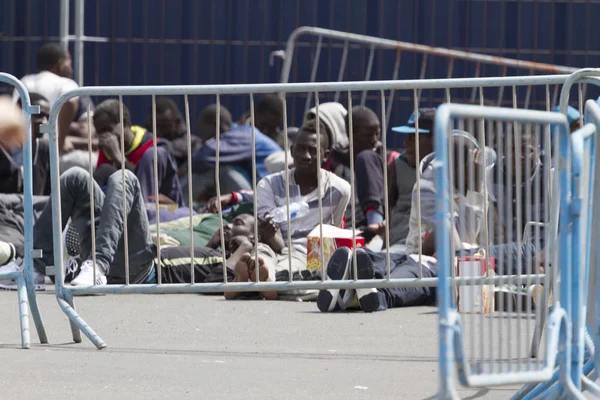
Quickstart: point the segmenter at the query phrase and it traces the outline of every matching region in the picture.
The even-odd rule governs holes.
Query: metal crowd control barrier
[[[534,62],[424,45],[315,27],[304,26],[296,29],[291,33],[287,41],[285,51],[279,50],[271,54],[271,65],[275,56],[282,58],[283,62],[280,82],[287,83],[297,75],[291,76],[295,50],[298,46],[300,37],[307,37],[316,38],[316,42],[310,76],[310,82],[315,82],[317,77],[322,49],[328,45],[324,40],[329,40],[335,46],[342,47],[342,54],[339,63],[337,78],[338,82],[346,80],[347,65],[355,66],[364,63],[364,59],[357,60],[351,57],[350,50],[355,49],[369,49],[369,55],[366,63],[364,80],[369,82],[372,78],[376,51],[384,50],[396,52],[392,74],[388,77],[394,80],[398,79],[401,61],[403,53],[413,53],[422,55],[421,60],[419,78],[425,80],[428,68],[435,64],[436,58],[446,63],[444,78],[452,78],[455,71],[455,61],[462,61],[474,64],[474,77],[480,77],[483,73],[485,66],[497,68],[500,76],[506,76],[509,72],[514,70],[513,75],[521,75],[525,72],[533,75],[538,73],[553,74],[569,74],[575,72],[577,68]],[[395,96],[392,89],[388,96],[385,122],[389,123]],[[456,100],[460,102],[477,103],[477,91],[474,87],[469,97]],[[532,91],[532,87],[528,86],[523,100],[523,108],[529,108]],[[309,92],[306,99],[305,114],[311,106],[313,95]],[[500,106],[503,99],[504,90],[500,90],[496,99],[496,105]],[[552,107],[557,103],[558,85],[553,88],[553,96]],[[360,104],[365,105],[367,93],[364,89],[360,99]],[[334,101],[339,101],[340,91],[335,91]],[[379,76],[375,79],[384,79],[385,77]]]
[[[6,83],[13,86],[20,96],[25,124],[25,137],[23,149],[24,211],[24,268],[18,271],[9,273],[0,273],[0,280],[8,280],[13,279],[17,280],[21,337],[21,346],[27,350],[31,345],[29,322],[29,310],[30,308],[37,331],[41,343],[48,343],[47,337],[38,305],[35,290],[34,278],[33,259],[36,255],[33,245],[33,227],[34,217],[33,213],[32,154],[31,115],[40,113],[39,106],[32,106],[28,91],[17,78],[7,73],[0,73],[0,82]]]
[[[327,281],[323,263],[321,273],[322,281],[295,281],[290,267],[289,281],[275,282],[227,282],[226,276],[223,283],[187,283],[165,284],[162,279],[160,263],[157,268],[157,284],[130,283],[128,259],[125,262],[125,278],[123,283],[92,286],[69,286],[64,284],[64,264],[61,251],[63,247],[61,205],[60,180],[58,164],[58,152],[55,128],[55,122],[62,105],[71,98],[82,95],[101,96],[118,96],[121,106],[119,118],[121,122],[121,147],[124,148],[122,96],[144,95],[181,95],[185,98],[188,133],[190,124],[188,96],[197,95],[215,96],[218,105],[225,95],[248,95],[253,104],[253,95],[261,93],[286,93],[313,92],[318,105],[319,92],[348,91],[350,120],[352,116],[352,91],[372,90],[380,92],[380,115],[384,115],[386,107],[386,90],[409,90],[413,93],[415,110],[420,106],[417,97],[417,90],[440,89],[449,91],[459,88],[477,88],[480,96],[480,103],[484,102],[483,88],[513,87],[513,100],[516,108],[516,88],[522,86],[543,85],[547,94],[547,108],[550,107],[550,85],[561,85],[568,76],[554,76],[534,76],[507,78],[485,78],[332,83],[235,85],[137,87],[83,87],[63,95],[52,107],[49,125],[42,130],[49,132],[52,141],[51,152],[52,198],[54,253],[56,272],[56,292],[58,303],[70,320],[75,340],[79,340],[79,329],[100,349],[106,345],[75,311],[72,296],[105,293],[187,293],[250,292],[360,288],[431,287],[437,285],[438,279],[422,277],[422,267],[418,279],[395,279],[390,277],[390,253],[386,251],[388,270],[385,279]],[[503,282],[519,282],[524,279],[543,278],[543,275],[525,275],[518,276],[500,276],[476,279],[456,277],[453,281],[457,285]],[[221,247],[225,248],[221,202],[217,200],[221,227]],[[382,118],[382,140],[385,151],[387,126]],[[128,221],[124,220],[123,238],[128,238]],[[352,182],[350,207],[354,207],[354,181]],[[253,151],[252,169],[256,171],[256,155]],[[356,238],[356,221],[352,220],[353,237]],[[220,162],[217,157],[215,173],[218,178]],[[389,207],[386,194],[385,214],[389,215]],[[389,243],[389,227],[386,227],[385,238]],[[257,216],[256,195],[254,199],[255,221]],[[218,133],[216,139],[217,155],[220,141]],[[191,238],[191,256],[193,261],[193,238]],[[157,231],[160,232],[160,216],[157,222]],[[351,161],[351,175],[354,176],[354,166]],[[416,152],[417,163],[423,158]],[[118,175],[125,182],[124,171]],[[97,254],[93,243],[91,254]],[[284,119],[284,126],[288,126],[287,115]],[[220,193],[219,182],[217,178],[217,193]],[[190,215],[190,235],[193,219]],[[323,208],[321,203],[319,209],[322,217]],[[352,139],[352,126],[349,126],[350,135]],[[384,168],[384,181],[388,180]],[[256,177],[252,187],[256,190]],[[94,217],[93,207],[89,217]],[[323,134],[318,129],[317,136]],[[289,246],[291,241],[289,236],[287,240]],[[289,192],[286,198],[289,205]],[[193,271],[189,272],[194,280]],[[256,137],[253,132],[253,144]],[[251,119],[254,126],[253,113]],[[323,183],[319,179],[318,186]],[[288,207],[288,222],[290,217]]]
[[[583,144],[581,137],[587,138],[596,132],[594,125],[587,125],[573,136],[576,150],[571,168],[571,145],[565,116],[554,113],[452,104],[439,107],[436,117],[435,151],[438,162],[435,178],[437,188],[446,195],[437,197],[436,229],[443,233],[436,236],[438,259],[438,302],[440,317],[440,394],[450,398],[454,393],[452,378],[452,364],[456,363],[458,377],[462,384],[474,387],[521,383],[552,381],[557,366],[563,390],[572,398],[585,398],[580,394],[583,354],[583,338],[581,320],[582,296],[573,301],[572,297],[581,294],[583,264],[579,252],[582,236],[587,237],[580,224],[581,196],[590,195],[580,190],[592,190],[590,179],[580,187],[581,159]],[[454,286],[450,278],[456,246],[452,237],[452,220],[450,212],[456,213],[456,206],[452,206],[454,184],[451,172],[454,164],[449,149],[450,131],[455,119],[477,119],[481,118],[514,124],[514,131],[506,131],[508,136],[525,132],[527,127],[553,126],[554,164],[559,175],[560,213],[558,240],[558,263],[548,260],[548,250],[543,264],[546,269],[558,266],[560,277],[560,299],[555,301],[549,319],[545,362],[532,363],[530,359],[524,364],[518,352],[516,366],[509,362],[508,368],[503,368],[494,355],[493,338],[487,355],[482,351],[478,370],[472,369],[464,355],[465,345],[463,326],[468,317],[461,317],[452,301]],[[500,343],[500,357],[502,357],[502,337],[504,332],[500,331],[497,339]],[[519,280],[518,286],[532,282],[531,277]],[[520,160],[519,146],[515,146],[515,159]],[[521,334],[517,329],[517,343],[520,348]],[[543,287],[550,286],[547,279]],[[512,358],[509,346],[508,359]],[[480,317],[480,325],[486,323]],[[526,269],[531,272],[529,264]],[[540,284],[539,276],[536,283]]]

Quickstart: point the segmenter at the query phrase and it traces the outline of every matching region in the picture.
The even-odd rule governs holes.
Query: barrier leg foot
[[[69,319],[69,321],[72,333],[72,336],[75,343],[82,343],[81,332],[79,328],[75,322],[71,319]],[[74,301],[72,295],[68,292],[64,292],[64,297],[67,302],[72,309],[76,312],[76,307],[75,309]]]
[[[20,324],[21,336],[21,344],[23,349],[29,349],[31,345],[30,331],[29,322],[29,305],[25,281],[23,275],[20,275],[17,280],[18,297],[19,307]]]
[[[34,322],[40,342],[40,343],[45,344],[49,343],[48,339],[41,314],[38,303],[34,285],[33,284],[33,279],[29,280],[26,280],[26,289],[29,305]]]
[[[60,306],[63,311],[67,316],[71,322],[75,324],[75,326],[85,334],[88,338],[99,350],[105,348],[106,344],[104,342],[86,322],[82,319],[68,302],[64,298],[57,295],[57,300]]]

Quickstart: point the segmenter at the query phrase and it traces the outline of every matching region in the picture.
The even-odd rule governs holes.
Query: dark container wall
[[[84,85],[128,85],[254,83],[279,82],[282,60],[276,59],[273,66],[268,65],[270,52],[284,48],[290,33],[299,26],[315,26],[423,44],[460,49],[508,57],[577,67],[598,66],[600,59],[600,25],[591,22],[600,19],[600,2],[580,0],[521,0],[203,0],[87,0],[85,4],[85,34],[110,38],[108,43],[85,43]],[[35,71],[35,52],[44,42],[59,40],[59,0],[0,0],[3,11],[0,15],[0,70],[19,76]],[[309,81],[316,40],[303,37],[294,56],[295,60],[289,82]],[[342,44],[325,41],[316,81],[337,80]],[[364,80],[369,51],[364,48],[350,50],[344,80]],[[392,52],[379,51],[374,60],[371,79],[391,79],[395,58]],[[422,59],[420,55],[404,53],[398,79],[418,79]],[[411,109],[411,92],[398,93],[390,124],[404,123]],[[125,98],[135,123],[142,123],[150,108],[150,98]],[[301,124],[305,96],[289,96],[290,125]],[[249,97],[223,97],[222,101],[236,117],[249,108]],[[447,65],[442,59],[432,60],[428,63],[426,77],[445,77]],[[453,77],[474,76],[475,64],[455,62]],[[212,97],[194,97],[190,99],[192,121],[203,106],[215,101]],[[423,93],[423,104],[438,104],[443,93]],[[543,106],[543,89],[533,92],[532,107]],[[482,67],[481,76],[499,75],[501,70],[494,66]],[[378,93],[369,93],[368,105],[379,111]],[[470,93],[453,93],[453,99],[469,98]],[[71,33],[73,29],[74,2],[71,6]],[[345,103],[348,97],[344,94],[339,98]],[[353,102],[361,100],[358,92]],[[322,101],[332,98],[324,95]]]

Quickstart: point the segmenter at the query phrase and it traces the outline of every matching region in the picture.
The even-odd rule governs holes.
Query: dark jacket
[[[49,144],[46,139],[38,138],[33,141],[32,146],[32,152],[33,168],[32,172],[33,178],[33,195],[50,195],[50,173],[49,150]],[[5,152],[0,150],[0,193],[11,194],[23,194],[24,186],[23,172],[22,168],[12,168],[11,160],[6,156]]]

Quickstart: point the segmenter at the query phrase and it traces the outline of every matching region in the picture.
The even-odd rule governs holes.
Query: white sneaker
[[[79,273],[77,277],[71,281],[71,286],[84,286],[107,285],[107,278],[99,268],[96,268],[96,279],[94,282],[94,266],[92,260],[86,260],[82,265]]]
[[[23,261],[21,258],[17,258],[12,262],[4,266],[0,267],[0,274],[13,272],[23,270]],[[36,291],[45,291],[45,276],[35,270],[34,275],[34,287]],[[5,279],[0,281],[0,290],[17,290],[18,288],[16,279]]]

